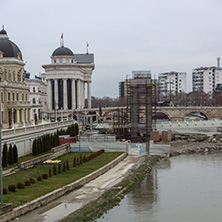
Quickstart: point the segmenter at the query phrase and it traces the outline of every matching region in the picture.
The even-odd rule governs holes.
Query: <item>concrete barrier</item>
[[[97,170],[90,174],[72,183],[64,186],[45,195],[25,204],[14,209],[12,211],[0,216],[0,221],[2,222],[6,222],[20,216],[21,215],[33,210],[36,208],[43,206],[68,192],[73,190],[76,188],[80,187],[103,174],[115,166],[124,159],[127,155],[128,154],[124,153],[118,157],[117,158],[106,165]]]

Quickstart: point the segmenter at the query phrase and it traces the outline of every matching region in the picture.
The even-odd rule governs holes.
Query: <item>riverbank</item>
[[[82,222],[87,221],[92,221],[100,217],[106,212],[115,206],[119,204],[122,198],[123,199],[125,195],[134,189],[138,184],[142,182],[146,175],[149,174],[154,164],[156,164],[159,160],[159,158],[153,157],[148,157],[136,168],[132,169],[124,179],[119,183],[114,186],[113,186],[102,194],[99,198],[87,204],[83,207],[71,214],[67,217],[59,221],[63,222],[82,221]]]
[[[177,156],[183,154],[206,153],[210,153],[221,152],[222,150],[222,134],[216,134],[209,136],[205,134],[195,133],[183,133],[173,132],[173,141],[165,143],[163,144],[167,144],[171,145],[171,156]]]

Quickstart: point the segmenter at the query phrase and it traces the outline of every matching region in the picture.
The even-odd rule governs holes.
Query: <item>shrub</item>
[[[31,178],[30,179],[30,183],[34,184],[35,183],[35,179]]]
[[[8,186],[8,190],[12,192],[15,192],[16,190],[16,185],[12,184]]]
[[[2,165],[3,167],[7,167],[8,161],[8,155],[7,148],[7,144],[5,143],[3,147],[2,158]]]
[[[26,186],[30,186],[31,185],[29,180],[25,180],[27,181],[24,181],[24,185]]]
[[[14,163],[17,163],[18,161],[18,152],[17,147],[14,143],[13,150],[13,159]]]
[[[46,173],[42,174],[42,178],[45,179],[49,178],[48,177],[48,175],[49,174]]]
[[[69,162],[67,158],[66,161],[66,170],[69,170]]]
[[[76,157],[74,157],[73,162],[73,167],[76,167]]]
[[[42,181],[42,176],[38,176],[37,179],[37,181]]]
[[[83,159],[83,163],[87,162],[86,161],[86,158],[84,154]]]
[[[59,163],[58,168],[58,173],[62,173],[62,168],[61,163]]]
[[[66,170],[66,165],[64,161],[63,163],[63,172],[67,171]]]
[[[49,177],[52,177],[52,171],[53,170],[49,169]]]
[[[80,156],[80,164],[84,163],[83,162],[83,159],[81,154]]]
[[[24,189],[24,183],[20,182],[18,183],[17,184],[17,188],[20,189]]]
[[[8,164],[11,165],[14,163],[13,158],[13,151],[12,146],[10,143],[8,154]]]
[[[56,165],[53,165],[53,175],[57,175],[57,169]]]
[[[3,194],[7,194],[8,193],[8,189],[4,187],[3,188]]]
[[[79,163],[79,158],[77,158],[76,164],[77,166],[81,163]]]

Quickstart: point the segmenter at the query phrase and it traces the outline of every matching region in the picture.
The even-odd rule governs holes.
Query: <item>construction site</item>
[[[126,78],[127,90],[127,107],[126,111],[120,110],[113,115],[113,126],[114,132],[117,136],[118,139],[124,139],[129,140],[132,142],[148,142],[150,138],[150,133],[152,129],[152,103],[153,91],[151,75],[151,71],[132,71],[132,78]]]

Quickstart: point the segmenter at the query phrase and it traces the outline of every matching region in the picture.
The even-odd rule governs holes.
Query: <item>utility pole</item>
[[[2,124],[1,117],[1,92],[0,94],[0,173],[1,189],[1,193],[0,191],[1,195],[1,205],[3,205],[3,182],[2,167],[2,142],[1,127],[1,122]]]

